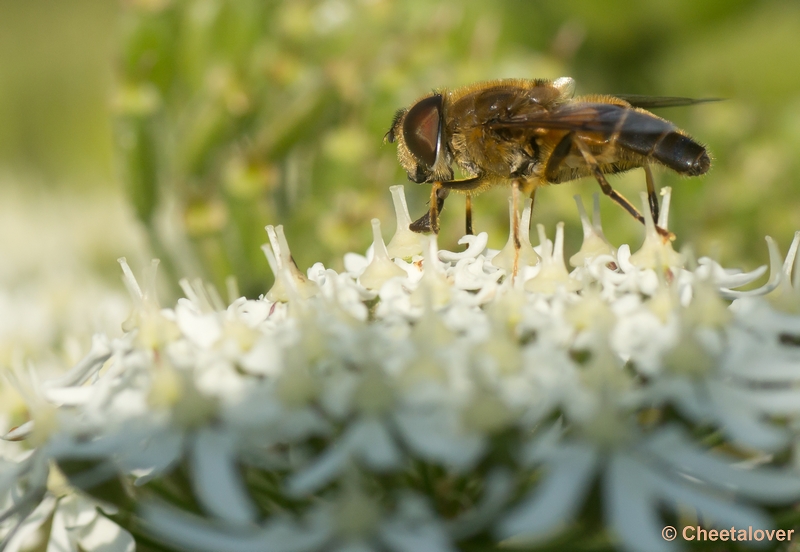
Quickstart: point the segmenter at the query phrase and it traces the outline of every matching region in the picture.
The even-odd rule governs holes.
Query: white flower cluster
[[[49,540],[48,550],[133,550],[134,538],[184,551],[430,551],[525,546],[557,539],[566,550],[585,538],[627,550],[654,552],[678,548],[660,537],[665,521],[702,519],[708,526],[772,528],[776,523],[765,507],[787,506],[800,499],[797,448],[800,443],[800,282],[791,280],[799,234],[783,266],[775,244],[768,238],[771,272],[767,284],[753,291],[733,291],[764,275],[766,267],[748,274],[724,269],[711,259],[676,253],[648,221],[643,248],[613,247],[603,236],[596,201],[593,223],[578,200],[584,231],[584,244],[565,267],[562,224],[551,242],[539,225],[539,246],[533,247],[524,231],[517,253],[512,238],[502,251],[487,249],[487,234],[463,237],[461,253],[437,249],[436,240],[412,234],[400,186],[393,188],[398,230],[387,247],[374,220],[374,243],[367,255],[347,254],[343,274],[315,263],[305,275],[296,268],[281,227],[267,227],[271,246],[263,247],[277,278],[274,286],[261,300],[236,299],[226,308],[216,291],[198,282],[181,282],[186,295],[174,309],[161,309],[154,298],[154,265],[142,289],[121,261],[135,306],[122,339],[97,336],[89,354],[63,377],[37,383],[34,372],[13,377],[27,398],[32,420],[8,432],[0,466],[0,531],[6,552],[24,550],[35,536]],[[527,229],[531,213],[528,205],[516,224]],[[668,193],[659,225],[666,227]]]

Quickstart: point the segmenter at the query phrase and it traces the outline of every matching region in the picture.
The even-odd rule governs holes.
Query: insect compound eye
[[[411,153],[421,162],[431,168],[435,164],[441,127],[442,96],[437,94],[420,101],[411,108],[406,115],[403,125],[403,137],[406,145]]]
[[[396,131],[398,123],[401,119],[406,113],[407,109],[399,109],[395,114],[390,128],[384,137],[384,141],[390,143],[394,143],[396,139]]]

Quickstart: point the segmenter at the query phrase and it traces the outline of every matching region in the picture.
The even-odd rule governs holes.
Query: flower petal
[[[617,454],[611,458],[604,480],[603,491],[606,522],[621,539],[621,549],[632,552],[666,552],[676,550],[677,546],[673,543],[665,541],[661,534],[663,526],[658,516],[658,498],[654,493],[648,474],[639,461],[626,454]]]
[[[255,528],[243,528],[235,532],[231,532],[200,517],[188,514],[176,509],[147,502],[140,507],[143,528],[155,537],[161,540],[195,552],[308,552],[320,549],[328,539],[331,531],[331,523],[324,511],[312,512],[305,523],[300,524],[283,517],[272,519],[268,524]]]
[[[680,472],[718,487],[761,502],[771,504],[790,503],[800,498],[800,475],[794,472],[765,467],[754,469],[743,469],[732,466],[733,459],[727,459],[721,454],[703,451],[688,440],[684,432],[675,426],[661,431],[650,441],[647,447],[677,468]]]
[[[98,515],[92,524],[81,531],[79,542],[81,549],[93,552],[134,552],[136,548],[135,542],[131,534],[109,519],[102,515]]]
[[[235,458],[235,446],[236,434],[222,430],[202,429],[197,432],[192,442],[192,453],[189,460],[192,470],[192,484],[198,499],[207,511],[223,520],[237,525],[248,524],[256,519],[256,511],[236,469]]]
[[[523,499],[499,525],[497,531],[502,538],[517,537],[525,540],[541,538],[563,528],[576,514],[589,487],[589,483],[595,472],[598,453],[590,446],[582,443],[560,445],[547,462],[543,478],[536,488]]]

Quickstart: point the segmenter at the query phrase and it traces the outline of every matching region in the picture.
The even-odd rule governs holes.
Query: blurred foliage
[[[387,238],[393,227],[388,187],[406,180],[395,159],[395,147],[381,143],[395,110],[434,88],[453,87],[488,78],[573,76],[578,82],[578,93],[628,93],[728,98],[725,102],[659,112],[707,144],[716,159],[710,174],[700,179],[683,179],[661,171],[658,184],[675,186],[671,228],[700,254],[715,253],[723,262],[751,267],[766,260],[763,235],[772,234],[785,248],[800,223],[797,193],[800,138],[800,75],[795,68],[800,45],[800,6],[792,0],[761,1],[749,0],[606,2],[459,1],[321,0],[125,0],[115,12],[96,0],[69,0],[107,23],[95,40],[117,39],[117,49],[81,50],[91,59],[115,60],[116,84],[111,105],[119,171],[137,217],[144,223],[154,250],[174,276],[205,276],[223,289],[225,275],[236,274],[243,293],[253,297],[267,290],[271,277],[259,245],[265,242],[264,224],[284,224],[302,270],[317,259],[335,265],[345,250],[363,251],[370,242],[369,219],[381,218]],[[567,247],[577,248],[580,236],[572,195],[597,192],[596,183],[585,180],[540,192],[534,217],[551,229],[557,220],[568,220]],[[507,190],[495,190],[475,200],[476,230],[490,230],[494,247],[505,242]],[[603,199],[604,225],[612,241],[638,243],[642,230],[614,204]],[[0,100],[0,161],[22,153],[7,144],[25,134],[12,108],[3,111]],[[463,205],[455,196],[443,214],[442,246],[453,247],[463,228]],[[91,102],[106,81],[87,77],[64,89],[63,103],[73,94]],[[645,180],[639,170],[611,182],[634,201]],[[424,213],[429,187],[407,183],[412,217]],[[32,140],[24,159],[48,166],[52,149]],[[31,78],[28,85],[52,96],[54,83]],[[60,124],[53,109],[42,111],[41,119]],[[81,70],[73,61],[49,75]],[[0,0],[0,10],[22,10],[9,0]],[[67,157],[74,132],[59,142]],[[56,132],[42,124],[26,131]],[[31,0],[31,5],[50,5],[42,0]]]
[[[113,21],[118,15],[115,3],[104,0],[71,0],[55,2],[47,0],[0,0],[0,174],[13,174],[15,181],[23,180],[56,185],[68,183],[84,191],[97,182],[107,185],[112,173],[111,166],[112,140],[107,104],[112,80],[112,44],[115,37]]]

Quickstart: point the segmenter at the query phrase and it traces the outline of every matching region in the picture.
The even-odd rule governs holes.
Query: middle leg
[[[466,235],[473,235],[472,212],[472,197],[470,193],[466,193],[466,203],[465,207],[466,215]]]

